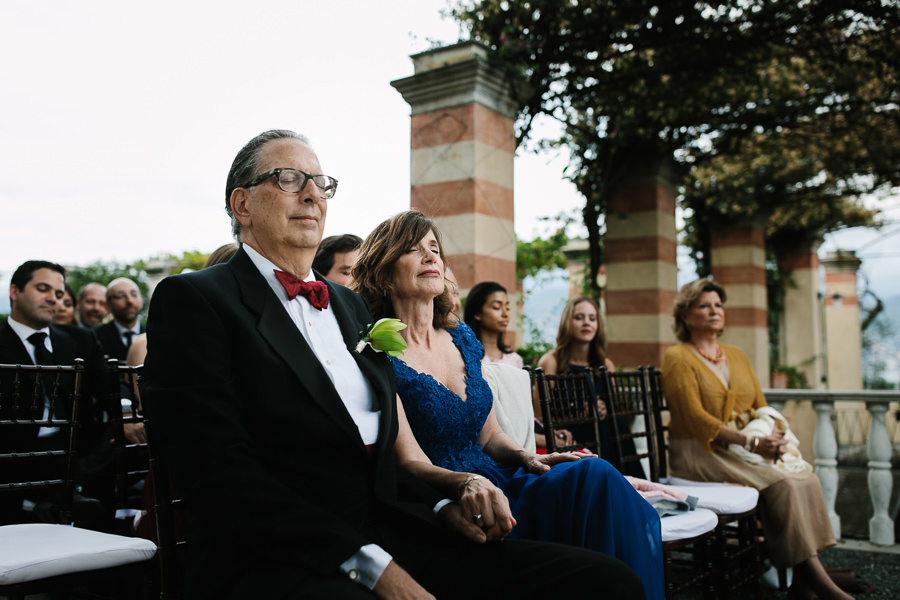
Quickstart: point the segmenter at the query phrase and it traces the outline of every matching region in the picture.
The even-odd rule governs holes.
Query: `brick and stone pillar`
[[[507,343],[515,345],[516,332],[511,330],[519,327],[516,273],[516,246],[513,215],[513,167],[515,151],[514,119],[517,113],[517,105],[510,96],[510,84],[502,72],[487,63],[487,47],[475,42],[466,42],[413,55],[414,76],[390,82],[411,106],[411,206],[434,220],[441,232],[449,263],[458,279],[463,299],[474,284],[486,280],[497,281],[509,291],[513,313]]]
[[[607,201],[605,246],[606,268],[606,302],[608,354],[618,367],[631,368],[644,365],[661,366],[665,350],[674,343],[672,309],[677,286],[675,204],[675,194],[666,160],[632,161],[627,168],[628,175],[620,187],[612,192]]]
[[[824,301],[827,375],[827,388],[835,390],[859,390],[863,388],[862,363],[862,337],[860,327],[860,311],[857,284],[857,272],[861,262],[852,251],[840,250],[828,253],[822,262],[825,268],[825,290]]]
[[[779,268],[789,271],[789,283],[785,290],[783,313],[780,320],[780,361],[782,365],[796,368],[805,375],[810,389],[824,389],[825,360],[822,331],[822,310],[820,296],[820,263],[816,251],[820,240],[799,243],[778,257]],[[819,418],[810,401],[788,401],[781,411],[790,421],[792,430],[799,440],[801,454],[805,457],[816,457],[813,444],[818,418]]]
[[[724,287],[727,295],[725,329],[721,341],[741,348],[746,354],[762,386],[767,388],[770,378],[768,343],[767,302],[765,264],[765,240],[761,223],[750,222],[717,228],[711,232],[711,263],[713,279]]]
[[[790,271],[790,284],[786,286],[784,302],[784,312],[781,319],[780,346],[781,363],[786,366],[795,367],[806,376],[810,389],[823,389],[824,361],[824,348],[822,340],[822,313],[819,295],[820,288],[819,261],[816,251],[818,241],[802,244],[778,258],[779,266]]]

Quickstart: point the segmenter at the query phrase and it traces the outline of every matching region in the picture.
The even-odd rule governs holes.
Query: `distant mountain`
[[[873,341],[870,349],[864,352],[864,373],[868,378],[875,374],[900,389],[900,295],[885,299],[882,299],[884,310],[878,318],[888,324],[890,334],[876,339],[874,330],[867,336]],[[876,373],[876,369],[882,371]]]
[[[525,293],[525,305],[524,310],[526,319],[523,325],[526,343],[541,341],[552,344],[555,342],[560,316],[565,305],[568,300],[568,279],[566,270],[559,269],[550,273],[541,273],[536,277],[527,277],[523,282],[523,289]],[[533,327],[539,332],[539,339],[533,339],[532,332]]]

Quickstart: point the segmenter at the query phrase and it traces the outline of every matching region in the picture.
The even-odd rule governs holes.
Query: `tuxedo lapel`
[[[247,254],[241,249],[228,264],[236,277],[244,305],[257,317],[257,330],[261,336],[285,362],[310,400],[322,406],[329,415],[352,437],[362,443],[359,431],[321,363],[280,302]]]
[[[372,323],[363,323],[351,314],[350,307],[341,299],[342,295],[350,292],[338,293],[332,283],[319,278],[325,282],[329,289],[329,296],[332,308],[339,323],[346,346],[359,367],[372,386],[377,404],[374,409],[380,411],[379,435],[379,448],[385,450],[382,445],[391,444],[394,436],[392,424],[395,420],[395,397],[384,369],[392,369],[391,365],[386,366],[377,364],[385,358],[380,356],[368,345],[358,354],[355,349],[365,330]]]
[[[55,364],[68,365],[74,364],[75,358],[86,358],[85,356],[77,357],[77,345],[73,337],[61,328],[51,325],[50,332],[51,344],[53,348],[53,356]]]
[[[12,328],[7,323],[0,331],[0,363],[13,364],[24,364],[29,365],[34,364],[29,355],[22,341]]]

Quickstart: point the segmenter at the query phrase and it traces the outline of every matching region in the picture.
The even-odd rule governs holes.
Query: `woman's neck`
[[[482,343],[486,354],[495,358],[502,358],[503,353],[498,344],[499,336],[497,332],[489,332],[481,331],[479,337],[479,339]]]
[[[436,331],[433,325],[434,311],[433,302],[424,303],[420,301],[394,299],[392,303],[396,317],[408,326],[399,332],[409,345],[430,347],[433,333]]]
[[[569,360],[570,364],[585,366],[589,366],[589,352],[590,344],[586,342],[573,341],[570,345]]]
[[[702,333],[696,331],[692,333],[690,343],[699,349],[708,352],[715,351],[718,347],[718,337],[715,332]]]

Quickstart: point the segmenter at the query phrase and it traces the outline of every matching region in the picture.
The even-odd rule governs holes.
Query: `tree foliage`
[[[535,276],[538,272],[555,268],[567,268],[567,259],[563,253],[563,249],[569,240],[563,225],[553,233],[545,237],[537,237],[531,241],[516,240],[516,268],[517,280],[521,281],[528,276]]]
[[[640,162],[672,160],[683,206],[689,210],[688,242],[700,258],[709,229],[750,215],[765,218],[771,245],[817,235],[842,226],[871,223],[873,215],[858,204],[858,196],[898,184],[900,164],[898,61],[900,14],[897,2],[873,0],[731,0],[723,2],[624,0],[463,1],[451,12],[475,38],[488,46],[496,63],[524,85],[510,87],[522,107],[516,128],[519,143],[528,140],[535,119],[545,115],[565,125],[561,139],[544,141],[570,146],[570,176],[586,200],[584,215],[592,250],[590,280],[594,279],[602,257],[599,243],[608,196]]]
[[[115,261],[109,262],[96,261],[85,266],[68,267],[66,281],[77,294],[84,285],[94,282],[107,286],[113,280],[120,277],[125,277],[134,281],[140,289],[142,296],[146,296],[148,290],[147,283],[148,278],[141,261],[131,264],[120,263]]]
[[[88,283],[96,282],[105,286],[114,279],[121,277],[132,279],[138,286],[143,296],[147,297],[149,276],[147,269],[149,264],[160,262],[167,263],[171,270],[168,274],[175,274],[192,270],[201,270],[209,254],[196,251],[184,251],[181,257],[171,254],[162,255],[145,260],[141,259],[129,264],[113,261],[107,262],[97,261],[85,266],[72,266],[67,268],[67,282],[77,294],[81,288]]]

